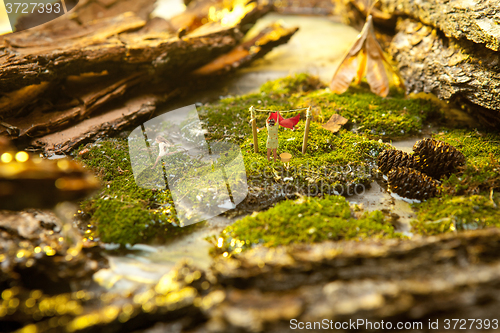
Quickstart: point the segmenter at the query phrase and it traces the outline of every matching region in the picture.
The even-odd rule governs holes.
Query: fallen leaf
[[[342,126],[348,122],[348,119],[345,118],[337,114],[333,114],[327,123],[323,124],[322,127],[334,133],[338,132]]]
[[[383,51],[375,36],[372,17],[373,16],[369,15],[360,35],[343,60],[333,77],[330,83],[330,91],[340,94],[346,91],[355,77],[358,84],[365,75],[372,92],[382,97],[386,97],[389,91],[389,80],[386,71],[387,67],[396,78],[395,82],[402,86],[402,81],[397,74],[392,69],[390,65],[384,56]]]

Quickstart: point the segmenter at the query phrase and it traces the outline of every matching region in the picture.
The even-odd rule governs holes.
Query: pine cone
[[[399,167],[415,168],[418,163],[418,156],[413,154],[409,154],[405,152],[393,149],[386,149],[380,153],[377,160],[378,168],[382,173],[387,174],[391,169]]]
[[[421,200],[425,200],[438,194],[439,192],[438,186],[439,182],[426,175],[419,171],[410,168],[400,167],[391,170],[388,174],[388,186],[389,190],[405,198]]]
[[[415,168],[434,178],[438,179],[444,176],[448,176],[452,173],[456,171],[458,167],[465,164],[465,156],[454,147],[444,142],[433,139],[424,139],[416,142],[413,148],[415,155],[420,157]]]

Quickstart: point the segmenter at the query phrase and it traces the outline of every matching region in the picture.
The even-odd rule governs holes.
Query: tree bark
[[[456,39],[466,39],[478,44],[483,44],[489,49],[497,52],[500,48],[500,28],[499,24],[500,20],[500,0],[433,0],[429,1],[411,0],[381,0],[381,10],[392,15],[403,16],[407,16],[440,30],[444,33],[446,37],[452,37]]]
[[[500,126],[500,102],[497,97],[500,92],[500,29],[498,24],[500,20],[500,0],[432,0],[428,1],[410,0],[379,0],[373,13],[374,21],[384,36],[391,35],[381,43],[395,60],[407,88],[407,93],[429,92],[444,100],[457,102],[470,113],[476,116],[486,126],[496,127]],[[350,0],[357,13],[367,14],[369,7],[367,0]],[[342,16],[352,25],[358,27],[360,23],[355,14],[348,13]],[[353,11],[343,0],[339,0],[349,12]]]
[[[500,93],[500,54],[485,47],[466,40],[457,40],[453,38],[447,38],[435,29],[410,19],[400,20],[396,28],[397,32],[392,41],[388,51],[397,62],[400,73],[404,79],[408,93],[429,92],[444,100],[458,101],[462,104],[465,102],[484,124],[495,127],[500,125],[500,101],[497,97]]]

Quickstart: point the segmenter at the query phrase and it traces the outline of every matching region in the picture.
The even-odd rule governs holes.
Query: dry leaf
[[[327,123],[323,124],[322,127],[334,133],[338,132],[342,126],[348,122],[348,119],[345,118],[337,114],[333,114]]]
[[[337,70],[330,84],[330,89],[334,92],[340,94],[346,91],[355,77],[358,84],[365,73],[372,92],[382,97],[386,97],[389,91],[389,81],[384,64],[385,62],[388,68],[392,70],[390,65],[385,58],[381,47],[376,39],[371,15],[369,15],[360,35],[349,51]],[[395,80],[401,84],[403,80]],[[394,71],[392,74],[397,75]]]

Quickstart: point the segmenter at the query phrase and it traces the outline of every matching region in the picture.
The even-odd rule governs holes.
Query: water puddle
[[[212,262],[212,258],[209,253],[211,245],[205,238],[219,234],[224,228],[235,222],[239,218],[231,218],[224,216],[217,216],[206,221],[203,228],[181,237],[167,244],[161,245],[152,245],[138,244],[128,247],[129,252],[125,255],[111,255],[107,256],[109,263],[109,268],[103,269],[94,274],[94,280],[100,285],[111,291],[124,293],[136,291],[147,286],[152,286],[158,282],[162,276],[166,274],[181,260],[188,260],[195,266],[206,271]]]
[[[365,211],[370,211],[379,210],[383,211],[392,217],[392,221],[397,231],[410,233],[411,229],[410,221],[416,217],[416,215],[409,203],[392,197],[385,187],[383,179],[381,179],[371,183],[369,188],[367,188],[363,193],[346,198],[351,203],[360,205]],[[429,136],[420,136],[390,143],[397,149],[409,153],[413,153],[412,146],[418,141]]]

